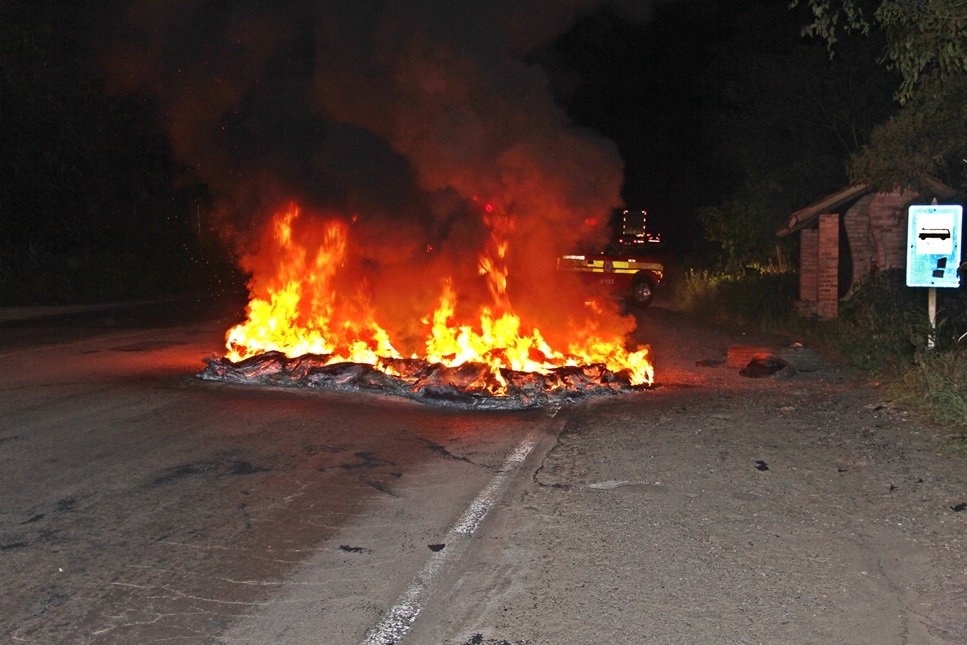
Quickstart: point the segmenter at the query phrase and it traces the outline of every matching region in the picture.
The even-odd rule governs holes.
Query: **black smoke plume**
[[[253,262],[265,221],[291,200],[300,204],[307,217],[342,218],[350,224],[359,289],[368,291],[386,326],[402,334],[433,307],[442,280],[449,277],[470,303],[486,294],[479,284],[479,255],[490,241],[482,210],[486,204],[513,221],[506,260],[510,296],[523,317],[562,337],[584,295],[578,289],[552,288],[555,256],[582,242],[599,242],[604,237],[608,212],[619,205],[623,166],[615,145],[593,132],[576,126],[553,101],[543,69],[527,62],[527,54],[568,28],[578,16],[600,3],[589,0],[411,0],[249,1],[197,0],[146,0],[120,4],[104,21],[102,58],[113,92],[149,94],[159,103],[178,158],[210,186],[217,199],[216,227]],[[624,9],[644,18],[650,3],[627,2]],[[628,323],[614,315],[613,329],[625,331]]]

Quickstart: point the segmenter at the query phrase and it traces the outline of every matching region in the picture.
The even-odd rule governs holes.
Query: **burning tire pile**
[[[508,290],[505,232],[513,227],[513,217],[497,215],[489,203],[482,208],[484,223],[491,229],[491,250],[479,257],[478,292],[484,299],[464,306],[449,276],[440,285],[440,295],[430,314],[401,317],[412,323],[393,333],[377,320],[377,312],[366,290],[358,288],[365,280],[345,284],[350,243],[346,222],[302,217],[301,209],[293,204],[279,212],[266,227],[259,255],[248,259],[253,274],[246,320],[227,331],[225,357],[207,359],[208,366],[198,377],[204,380],[391,394],[415,399],[428,404],[479,409],[522,409],[562,403],[586,397],[640,389],[654,382],[648,346],[627,349],[621,334],[600,328],[609,310],[593,300],[581,298],[580,310],[550,312],[543,320],[559,324],[557,350],[533,323],[523,320],[514,309]],[[393,338],[410,338],[407,353],[399,351]]]
[[[272,351],[235,362],[223,357],[208,358],[206,368],[197,377],[209,381],[386,394],[408,398],[430,405],[468,409],[495,410],[528,409],[573,402],[582,398],[642,390],[648,386],[632,384],[626,371],[613,372],[599,364],[556,368],[547,374],[500,369],[501,383],[488,365],[471,362],[453,368],[419,359],[381,359],[378,366],[347,362],[327,364],[328,356],[309,354],[294,358]]]

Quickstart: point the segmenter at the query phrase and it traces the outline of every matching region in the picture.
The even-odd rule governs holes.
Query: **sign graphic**
[[[909,207],[908,218],[906,284],[911,287],[949,287],[956,288],[960,286],[959,268],[961,260],[962,230],[962,221],[963,209],[962,205],[938,205],[913,205]]]

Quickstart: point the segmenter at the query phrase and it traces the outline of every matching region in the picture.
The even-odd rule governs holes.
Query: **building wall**
[[[817,272],[819,248],[819,234],[818,229],[803,229],[800,234],[800,300],[809,313],[815,313],[815,305],[818,295],[818,277]]]
[[[889,193],[879,193],[863,196],[846,212],[843,218],[853,267],[852,285],[845,297],[851,296],[857,284],[871,274],[888,269],[905,268],[907,248],[907,214],[909,205],[919,196],[915,191],[900,190]],[[822,317],[835,317],[838,313],[839,215],[835,213],[818,215],[818,228],[805,228],[800,231],[800,293],[799,312],[805,315],[818,315]]]
[[[819,215],[819,246],[817,276],[818,285],[817,304],[817,314],[824,318],[833,318],[837,316],[839,296],[838,288],[839,260],[839,214],[834,213]]]
[[[912,191],[895,191],[891,193],[878,193],[872,196],[869,206],[869,224],[874,250],[873,262],[879,271],[894,268],[906,268],[907,209],[910,203],[917,197],[917,193]]]
[[[844,226],[848,240],[852,263],[852,278],[850,287],[844,299],[850,297],[860,281],[871,274],[876,252],[871,232],[869,206],[873,195],[864,195],[844,214]]]

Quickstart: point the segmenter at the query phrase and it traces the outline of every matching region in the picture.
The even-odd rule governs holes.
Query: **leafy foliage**
[[[838,344],[853,365],[876,371],[888,370],[892,365],[909,363],[927,351],[929,338],[934,341],[934,349],[943,352],[960,350],[967,327],[967,293],[962,289],[938,289],[937,298],[938,312],[935,329],[931,326],[927,315],[925,290],[906,287],[904,270],[894,269],[876,275],[866,282],[851,299],[842,303],[837,323]]]
[[[916,95],[896,114],[878,126],[873,133],[869,145],[852,157],[851,164],[851,176],[857,181],[862,181],[878,187],[909,186],[920,189],[924,176],[940,176],[950,185],[962,185],[967,167],[961,157],[967,151],[967,74],[958,77],[951,77],[942,83],[937,78],[935,91],[928,96]]]
[[[885,32],[887,40],[883,59],[903,77],[897,93],[898,102],[904,103],[916,93],[922,78],[938,75],[940,80],[967,72],[967,4],[962,0],[883,0],[877,4],[862,0],[792,0],[790,6],[795,7],[802,3],[808,5],[814,20],[803,28],[804,35],[818,37],[826,42],[831,53],[841,34],[869,34],[875,25]],[[873,23],[867,16],[873,15]]]
[[[904,103],[917,93],[951,77],[958,77],[967,72],[967,4],[962,0],[936,0],[915,2],[894,0],[885,0],[876,10],[875,19],[885,29],[887,36],[886,56],[892,68],[898,71],[903,79],[897,94],[899,102]],[[921,82],[932,77],[932,81]]]
[[[935,330],[929,323],[923,290],[906,288],[903,271],[895,270],[878,275],[844,305],[837,320],[824,323],[820,329],[820,340],[831,344],[851,365],[887,378],[891,394],[899,401],[918,411],[935,422],[967,430],[967,344],[964,340],[967,329],[967,294],[961,289],[938,289],[938,316]]]
[[[738,273],[688,270],[677,282],[671,300],[677,308],[695,313],[719,322],[740,326],[753,326],[766,329],[777,328],[787,324],[792,313],[792,301],[798,286],[797,276],[792,273],[748,270]]]
[[[718,206],[700,208],[696,214],[703,225],[706,238],[720,245],[722,253],[722,265],[725,272],[735,272],[747,267],[755,267],[764,264],[779,264],[789,255],[788,240],[777,240],[774,232],[776,227],[776,213],[789,212],[789,204],[782,186],[774,178],[767,178],[754,183],[750,180],[746,187],[747,193],[741,198],[728,200]]]
[[[842,32],[846,34],[859,33],[866,35],[870,30],[870,24],[865,16],[864,6],[868,7],[868,3],[862,3],[857,0],[790,0],[790,8],[795,8],[801,4],[807,5],[812,15],[812,22],[804,27],[802,31],[804,35],[820,38],[826,42],[830,51],[839,40],[839,36]]]
[[[896,365],[911,362],[916,346],[916,338],[922,338],[925,343],[927,334],[923,292],[905,287],[905,277],[902,271],[894,270],[878,274],[864,284],[849,301],[842,303],[838,318],[825,333],[833,346],[843,358],[852,365],[876,373],[887,373]]]
[[[855,41],[842,48],[842,54],[831,61],[821,43],[801,39],[798,19],[780,6],[758,7],[737,21],[738,33],[728,47],[722,48],[705,81],[714,107],[719,161],[731,174],[731,191],[721,203],[698,210],[706,238],[720,245],[722,266],[727,273],[745,266],[764,266],[792,256],[791,240],[777,241],[775,233],[788,214],[847,183],[846,160],[867,141],[877,121],[886,117],[892,108],[890,93],[896,79],[877,64],[875,41]]]
[[[851,162],[851,177],[856,181],[863,181],[878,189],[889,190],[898,185],[917,187],[926,174],[938,175],[950,184],[961,187],[967,184],[967,141],[967,112],[964,99],[967,92],[967,3],[962,0],[882,0],[878,2],[859,0],[792,0],[791,6],[807,5],[813,21],[804,28],[803,33],[825,40],[831,54],[839,49],[840,35],[881,33],[885,37],[880,61],[900,76],[894,97],[903,110],[878,127],[871,142]]]

